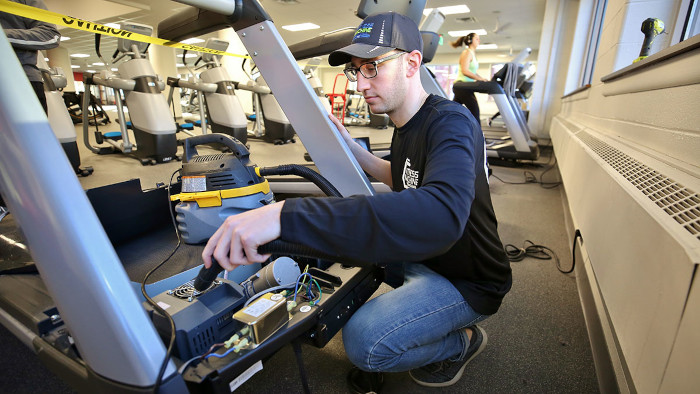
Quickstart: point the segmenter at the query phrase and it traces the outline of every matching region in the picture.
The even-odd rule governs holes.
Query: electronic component
[[[240,310],[233,315],[234,320],[244,324],[250,328],[250,337],[253,343],[257,345],[261,343],[271,336],[289,321],[290,317],[286,307],[286,298],[279,294],[266,293],[246,307]]]
[[[205,353],[215,343],[224,341],[240,329],[241,325],[232,319],[233,313],[242,307],[246,299],[243,293],[243,288],[238,284],[221,278],[214,283],[202,293],[193,292],[191,281],[175,289],[161,293],[153,298],[174,320],[176,328],[176,337],[173,354],[182,359],[187,359]],[[167,318],[154,311],[150,304],[144,303],[145,308],[149,313],[156,328],[163,337],[170,336],[170,326]]]

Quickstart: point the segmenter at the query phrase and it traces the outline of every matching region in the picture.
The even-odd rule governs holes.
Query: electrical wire
[[[216,343],[210,347],[208,351],[200,356],[198,356],[200,359],[204,359],[216,349],[220,347],[225,345],[225,343]]]
[[[310,276],[308,277],[313,280],[313,277],[307,272],[303,272],[305,273],[300,274],[298,278],[297,279],[294,292],[294,297],[293,301],[296,302],[296,300],[299,288],[300,280],[306,276]]]
[[[207,355],[206,358],[212,357],[223,358],[230,354],[230,353],[235,351],[238,348],[234,346],[235,347],[232,347],[224,353],[223,354],[213,353]]]
[[[261,296],[265,294],[273,291],[290,289],[290,288],[294,286],[294,283],[288,283],[290,284],[276,286],[257,293],[251,297],[245,302],[244,307],[246,307],[255,300]]]
[[[504,247],[506,254],[511,262],[518,262],[523,260],[528,257],[543,260],[554,260],[558,270],[565,274],[571,273],[573,270],[573,264],[570,270],[563,270],[561,266],[560,260],[555,252],[547,246],[536,244],[529,240],[525,240],[522,249],[512,244],[506,244]]]
[[[167,188],[168,205],[171,218],[177,237],[177,244],[169,255],[160,263],[146,274],[141,283],[141,291],[146,300],[154,309],[168,320],[170,327],[170,339],[166,350],[166,354],[156,379],[153,392],[157,394],[161,384],[162,379],[170,359],[175,340],[175,335],[176,331],[174,321],[170,315],[147,294],[145,287],[148,278],[159,268],[172,258],[181,245],[181,238],[175,219],[170,200],[171,195],[170,191],[175,174],[176,174],[182,170],[178,169],[171,175],[169,184]]]
[[[490,176],[495,178],[505,184],[519,185],[535,183],[540,185],[543,189],[553,189],[561,185],[562,181],[548,182],[543,181],[544,175],[556,167],[557,160],[552,150],[546,163],[540,163],[532,162],[533,165],[540,165],[544,166],[544,170],[539,175],[539,177],[531,171],[523,171],[524,178],[524,182],[512,182],[506,181],[496,175],[492,172]],[[543,148],[550,148],[552,147],[551,143],[542,147]]]
[[[320,286],[316,280],[312,278],[311,281],[312,282],[315,284],[319,292],[318,300],[312,297],[312,298],[310,302],[310,305],[313,306],[320,302],[322,298],[322,291]]]

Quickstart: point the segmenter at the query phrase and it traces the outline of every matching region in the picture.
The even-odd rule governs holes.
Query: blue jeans
[[[474,311],[464,299],[460,292],[445,278],[422,264],[410,263],[405,266],[405,281],[403,285],[371,300],[361,307],[351,318],[343,329],[343,339],[346,353],[353,364],[362,370],[373,372],[403,372],[435,362],[450,359],[462,359],[466,353],[469,341],[464,329],[488,317]]]

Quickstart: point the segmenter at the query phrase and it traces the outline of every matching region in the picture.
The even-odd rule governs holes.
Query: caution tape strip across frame
[[[251,59],[246,55],[241,55],[179,42],[171,41],[118,29],[112,27],[89,21],[64,15],[50,11],[13,2],[6,0],[0,0],[0,11],[26,18],[84,31],[120,38],[126,38],[135,41],[192,51],[208,53],[216,55],[220,55]]]

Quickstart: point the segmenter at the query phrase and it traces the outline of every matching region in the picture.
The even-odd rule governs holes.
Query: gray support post
[[[165,354],[165,347],[131,287],[130,282],[114,250],[52,130],[16,57],[8,55],[14,52],[4,33],[0,32],[0,57],[0,68],[6,76],[0,88],[0,189],[13,215],[25,234],[32,256],[51,295],[84,360],[94,372],[108,379],[128,385],[146,387],[154,384]],[[176,372],[172,361],[165,373],[166,378]]]
[[[508,132],[515,147],[518,152],[530,152],[529,141],[529,136],[522,126],[506,94],[492,94],[492,95],[503,118],[507,126]]]
[[[425,64],[422,64],[420,70],[420,76],[422,85],[426,92],[432,94],[445,98],[447,98],[447,94],[437,82],[437,80],[433,77]]]
[[[310,86],[272,22],[267,20],[237,31],[240,38],[288,118],[323,176],[330,180],[343,196],[358,194],[373,195],[374,190],[357,161],[332,123],[317,96]]]

